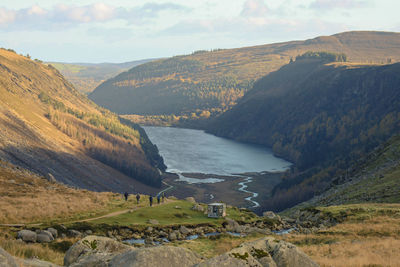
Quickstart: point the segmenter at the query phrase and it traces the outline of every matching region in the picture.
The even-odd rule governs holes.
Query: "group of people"
[[[165,193],[163,192],[158,194],[157,193],[156,199],[157,197],[157,203],[160,204],[160,202],[164,203],[165,199]],[[150,195],[149,198],[149,202],[150,208],[153,204],[153,196]],[[141,196],[138,192],[136,195],[137,204],[139,204]],[[125,201],[127,201],[130,193],[126,192],[124,194]]]

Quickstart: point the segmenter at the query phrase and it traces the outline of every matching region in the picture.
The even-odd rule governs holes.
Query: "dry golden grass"
[[[400,266],[400,217],[396,210],[400,211],[395,205],[392,216],[374,214],[367,211],[363,214],[359,214],[352,216],[345,222],[334,227],[312,234],[307,235],[301,234],[302,235],[293,234],[286,237],[286,240],[297,245],[309,256],[322,266],[333,266],[337,267],[344,266]]]
[[[106,212],[114,208],[112,205],[121,196],[111,193],[99,193],[86,190],[79,190],[67,187],[63,185],[48,182],[44,179],[26,171],[19,170],[8,164],[1,162],[0,167],[0,223],[7,224],[13,224],[40,222],[51,220],[54,221],[58,219],[89,217],[98,214]]]

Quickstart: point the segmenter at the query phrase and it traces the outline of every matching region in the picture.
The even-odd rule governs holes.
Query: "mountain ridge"
[[[295,41],[232,49],[221,49],[210,51],[197,51],[190,55],[180,56],[160,60],[141,65],[104,82],[88,96],[98,104],[121,114],[158,115],[178,115],[185,119],[216,115],[232,107],[242,97],[244,93],[251,89],[254,81],[290,62],[290,60],[307,51],[323,51],[345,53],[349,62],[373,63],[400,62],[400,34],[392,32],[346,32],[328,36],[323,36],[303,41]]]
[[[145,135],[141,136],[138,131],[121,123],[116,115],[104,109],[100,108],[76,90],[54,67],[43,64],[4,49],[0,49],[0,88],[2,97],[0,99],[0,122],[2,126],[0,130],[0,158],[44,176],[52,176],[66,184],[97,191],[111,190],[116,191],[145,191],[152,192],[158,190],[138,181],[142,179],[146,184],[146,174],[149,178],[148,185],[151,179],[161,180],[155,166],[163,170],[162,158],[157,158],[158,152]],[[107,152],[111,146],[116,146],[112,149],[123,153],[127,153],[131,156],[124,161]],[[148,143],[147,152],[143,150],[141,143]],[[148,158],[152,157],[159,161],[157,165]],[[126,169],[126,164],[131,164],[132,168]]]

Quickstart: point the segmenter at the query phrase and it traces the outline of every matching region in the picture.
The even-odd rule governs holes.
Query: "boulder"
[[[196,203],[196,205],[195,203],[191,209],[195,211],[204,212],[205,209],[204,208],[202,205]]]
[[[20,230],[17,235],[17,239],[21,239],[26,242],[36,242],[37,240],[37,234],[35,232],[28,230]]]
[[[179,229],[179,231],[181,234],[186,236],[186,235],[190,234],[191,231],[186,227],[182,225],[181,225]]]
[[[149,224],[158,225],[159,223],[159,221],[154,219],[149,219],[148,222]]]
[[[44,261],[37,259],[17,259],[17,260],[20,265],[20,266],[29,267],[61,267],[58,265],[54,264],[50,262]]]
[[[278,216],[272,211],[265,211],[267,212],[263,212],[263,217],[270,219],[278,219]]]
[[[13,257],[3,249],[0,246],[0,267],[17,267],[19,266]]]
[[[109,264],[109,267],[119,267],[123,266],[138,267],[171,266],[179,266],[181,267],[192,266],[200,262],[202,260],[198,256],[189,250],[184,248],[169,246],[157,246],[159,247],[145,248],[139,249],[131,251],[128,251],[117,256],[112,259]]]
[[[52,236],[45,233],[40,233],[38,234],[37,235],[37,242],[40,243],[48,243],[53,241],[55,239]]]
[[[317,267],[318,265],[305,254],[292,244],[269,237],[265,237],[254,241],[241,244],[240,246],[226,253],[207,260],[195,266],[249,266],[287,267]]]
[[[83,234],[82,233],[76,230],[71,229],[69,230],[68,231],[68,236],[75,237],[79,237]]]
[[[114,256],[113,254],[107,253],[95,253],[97,254],[93,254],[82,257],[79,261],[74,263],[68,266],[72,267],[108,267],[108,263]]]
[[[196,201],[194,197],[188,197],[186,198],[185,199],[185,200],[192,203],[196,203]]]
[[[170,241],[174,241],[177,240],[177,236],[175,232],[171,232],[170,234],[169,232],[168,238]]]
[[[112,239],[106,237],[94,236],[88,236],[74,244],[66,253],[64,259],[64,265],[68,266],[81,260],[80,259],[93,254],[102,254],[104,257],[96,257],[104,259],[106,254],[118,254],[124,252],[128,250],[133,249],[132,247],[121,243]]]
[[[54,228],[48,228],[47,231],[51,233],[54,239],[56,239],[58,236],[58,231]]]
[[[225,227],[227,231],[237,232],[239,233],[243,231],[243,227],[238,224],[235,220],[229,218],[225,218],[226,223],[227,223]]]

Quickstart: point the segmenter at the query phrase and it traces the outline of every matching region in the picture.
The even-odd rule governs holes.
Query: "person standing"
[[[153,203],[153,198],[150,194],[149,198],[149,202],[151,208]]]
[[[137,204],[139,204],[140,196],[138,192],[136,196],[137,202]]]
[[[124,194],[125,201],[127,201],[129,196],[129,194],[130,193],[126,192]]]
[[[157,196],[157,203],[160,204],[161,196],[159,193]]]
[[[162,203],[164,203],[165,197],[165,192],[163,192],[162,195]]]

